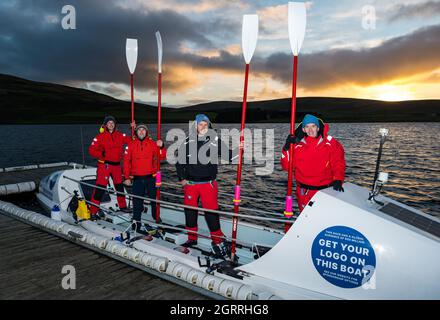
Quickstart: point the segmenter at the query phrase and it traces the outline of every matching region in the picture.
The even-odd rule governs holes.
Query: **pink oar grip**
[[[162,183],[161,172],[162,171],[158,171],[156,174],[156,187],[160,187]]]
[[[239,185],[236,185],[234,188],[234,201],[233,199],[234,205],[238,206],[241,201],[240,199],[241,189]]]
[[[286,218],[289,218],[293,216],[293,209],[292,211],[293,205],[293,201],[292,196],[287,196],[286,199],[285,208],[285,210],[284,214]]]

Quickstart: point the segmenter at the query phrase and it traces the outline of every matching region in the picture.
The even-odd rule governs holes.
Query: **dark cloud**
[[[226,51],[221,50],[219,56],[211,57],[205,57],[197,55],[191,54],[187,54],[182,56],[183,60],[191,65],[196,68],[205,69],[218,69],[224,71],[234,71],[241,70],[244,66],[244,60],[242,55],[233,55]]]
[[[53,17],[62,18],[61,12],[62,4],[56,1],[48,0],[31,1],[21,0],[10,6],[0,5],[0,73],[7,73],[35,80],[66,83],[81,83],[90,82],[128,84],[129,77],[125,59],[125,38],[138,38],[140,42],[138,65],[135,78],[137,88],[156,89],[157,55],[155,31],[160,29],[164,44],[164,87],[171,92],[177,92],[192,85],[190,78],[178,68],[173,71],[174,66],[184,65],[197,70],[220,70],[226,72],[243,72],[244,60],[241,54],[234,55],[222,49],[217,57],[206,57],[197,54],[197,49],[216,49],[213,38],[218,37],[226,39],[241,30],[240,24],[226,18],[205,22],[197,22],[172,11],[127,10],[116,6],[114,1],[104,0],[75,0],[69,1],[77,10],[77,30],[67,31],[62,29],[60,23],[51,23]],[[440,24],[420,29],[410,34],[389,40],[377,47],[360,50],[332,50],[301,55],[299,65],[299,82],[301,87],[312,90],[347,84],[367,85],[438,69],[440,52]],[[268,57],[254,56],[250,72],[267,75],[286,84],[291,84],[291,55],[286,53],[275,53]],[[118,86],[95,89],[116,96],[122,93]],[[194,53],[181,53],[180,47],[189,42]]]
[[[301,55],[299,61],[299,69],[300,85],[306,89],[319,89],[346,84],[369,85],[405,76],[409,76],[438,69],[440,65],[440,41],[438,41],[440,34],[440,25],[423,28],[407,35],[391,39],[376,47],[362,50],[333,50]],[[289,84],[292,80],[291,62],[292,56],[279,52],[268,57],[264,64],[256,67],[258,71],[270,74],[273,78]]]
[[[184,42],[191,42],[195,47],[213,48],[212,42],[206,37],[203,24],[193,21],[173,11],[152,11],[126,10],[116,6],[113,1],[103,0],[88,1],[78,0],[68,2],[76,8],[77,20],[77,30],[63,30],[60,23],[47,23],[45,17],[52,16],[62,18],[61,10],[62,6],[59,2],[46,0],[33,1],[21,0],[13,6],[0,6],[0,72],[13,74],[36,80],[59,82],[72,82],[76,81],[128,83],[128,70],[125,59],[125,39],[130,37],[139,39],[139,56],[136,74],[136,85],[143,87],[155,87],[157,67],[157,48],[154,34],[157,29],[161,31],[164,44],[164,73],[168,64],[181,62],[180,45]],[[174,82],[168,81],[167,87],[173,89]],[[223,22],[223,27],[229,25]]]
[[[414,18],[428,18],[440,15],[440,1],[429,1],[417,4],[401,5],[397,5],[392,8],[390,12],[389,16],[387,20],[390,22],[394,22],[400,20],[404,20]]]
[[[359,50],[339,49],[300,55],[299,64],[299,83],[301,87],[311,90],[321,89],[348,84],[366,85],[375,84],[405,76],[410,76],[440,68],[440,41],[438,41],[440,34],[440,25],[428,26],[407,35],[394,38],[387,41],[376,47]],[[285,53],[275,53],[266,58],[255,56],[252,61],[251,72],[269,75],[274,79],[290,85],[292,79],[292,55]],[[184,60],[195,68],[204,69],[215,69],[233,72],[241,72],[244,67],[244,61],[242,55],[233,55],[225,51],[221,51],[220,56],[207,58],[193,55],[183,56]]]

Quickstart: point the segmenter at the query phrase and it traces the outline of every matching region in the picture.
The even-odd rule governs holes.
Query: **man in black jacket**
[[[197,207],[200,198],[203,209],[218,210],[218,186],[216,180],[218,169],[218,157],[226,154],[229,162],[232,161],[232,152],[220,139],[217,135],[214,130],[210,130],[212,124],[206,115],[200,114],[196,116],[195,125],[190,132],[184,143],[180,147],[178,151],[178,160],[176,166],[177,174],[184,190],[184,204],[190,206]],[[218,213],[205,212],[205,218],[210,231],[212,242],[212,248],[215,256],[225,258],[230,252],[229,244],[225,240],[221,228]],[[188,231],[188,241],[182,246],[189,247],[197,245],[197,230],[198,210],[194,209],[185,209],[186,227]]]

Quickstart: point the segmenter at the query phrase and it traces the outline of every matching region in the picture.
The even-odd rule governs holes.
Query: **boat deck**
[[[141,299],[145,300],[162,299],[180,299],[197,300],[206,299],[206,297],[187,289],[156,277],[130,266],[82,247],[63,239],[1,214],[0,215],[0,299]],[[71,265],[75,267],[76,273],[76,290],[64,290],[61,285],[63,279],[66,275],[61,272],[64,265]]]

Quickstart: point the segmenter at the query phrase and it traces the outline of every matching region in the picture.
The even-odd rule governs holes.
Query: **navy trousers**
[[[133,180],[133,184],[132,191],[134,195],[146,197],[156,199],[156,185],[155,187],[156,179],[151,175],[146,176],[135,176]],[[133,198],[133,220],[140,221],[141,219],[141,215],[144,210],[144,200],[136,198]],[[156,220],[156,202],[151,202],[150,206],[151,208],[151,213],[154,220]]]

